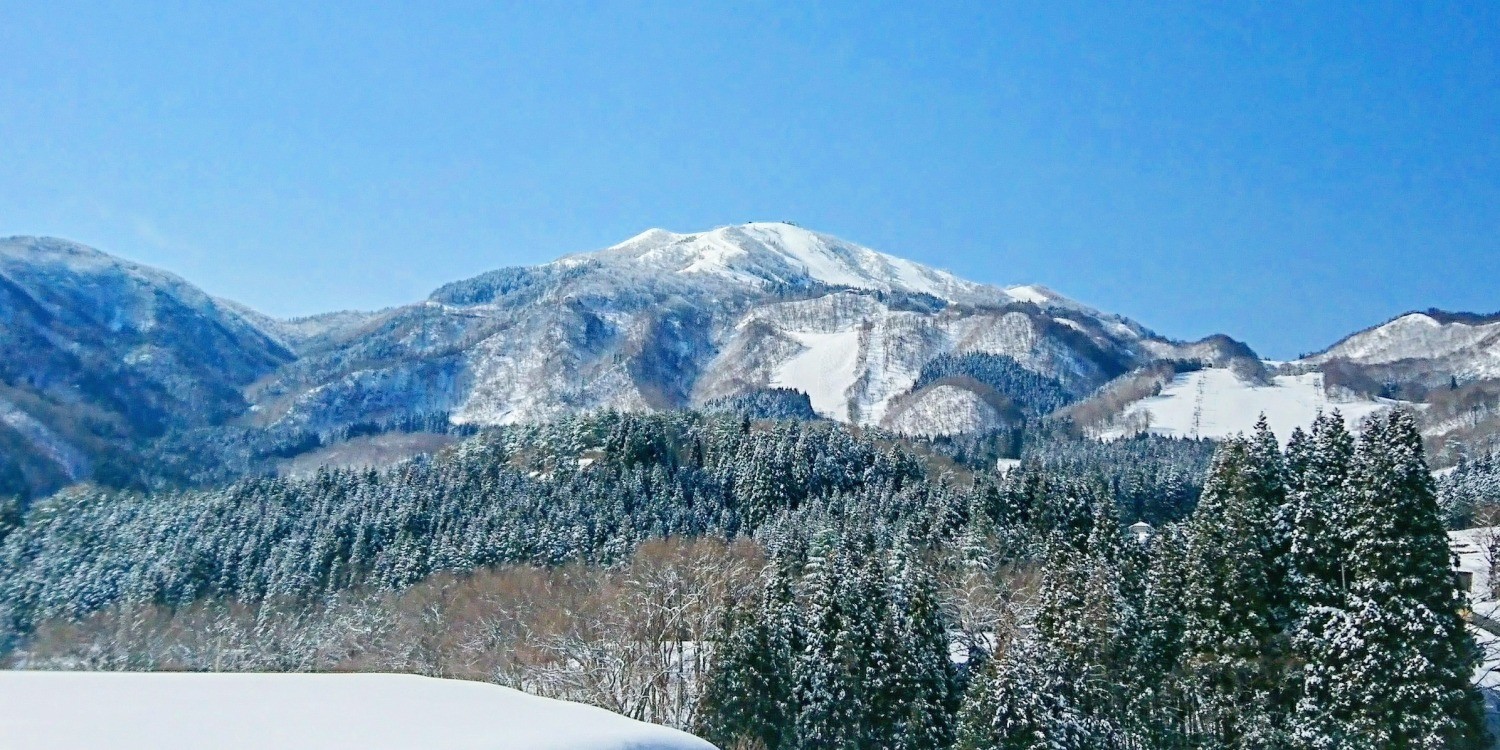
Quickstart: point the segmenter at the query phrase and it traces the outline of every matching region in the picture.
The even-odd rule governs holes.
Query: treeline
[[[1486,453],[1475,458],[1463,457],[1452,470],[1438,477],[1437,484],[1440,501],[1449,528],[1460,529],[1476,526],[1500,526],[1500,454]]]
[[[928,518],[951,534],[977,518],[1008,532],[1008,556],[1033,554],[1037,535],[1088,509],[1085,498],[1105,492],[1127,502],[1144,486],[1194,476],[1182,456],[1160,437],[1125,442],[1135,455],[1127,473],[1151,480],[1120,482],[1118,472],[1099,462],[1079,461],[1077,472],[1031,460],[1004,476],[979,471],[971,482],[949,481],[927,459],[893,437],[822,422],[755,423],[729,415],[609,413],[548,424],[502,429],[472,438],[436,458],[413,460],[387,471],[332,470],[304,480],[255,476],[222,488],[149,494],[88,489],[72,490],[0,519],[0,602],[9,628],[21,637],[40,619],[75,618],[117,603],[177,607],[212,597],[248,602],[287,597],[314,600],[346,590],[399,590],[438,572],[464,572],[504,564],[616,563],[646,540],[672,537],[757,538],[768,544],[813,515],[868,515],[892,522]],[[1196,500],[1196,484],[1176,485],[1184,505]]]
[[[925,362],[911,390],[916,391],[929,385],[950,379],[968,378],[987,386],[1011,402],[1024,414],[1034,418],[1044,416],[1076,400],[1076,396],[1065,389],[1059,381],[1027,369],[1013,358],[1001,354],[977,353],[945,354]]]
[[[782,423],[762,431],[741,420],[681,414],[643,416],[609,415],[504,431],[473,439],[443,458],[411,461],[389,471],[325,471],[306,481],[257,476],[217,490],[142,494],[87,490],[65,493],[36,505],[0,545],[0,600],[19,629],[40,618],[75,617],[119,601],[174,606],[213,596],[255,601],[270,597],[315,597],[354,588],[400,589],[438,571],[464,571],[507,563],[612,562],[624,558],[643,540],[673,536],[733,538],[748,535],[775,513],[814,499],[855,492],[856,501],[893,507],[927,504],[940,485],[919,483],[920,468],[911,456],[828,424]]]
[[[307,480],[252,478],[218,490],[161,494],[72,491],[0,520],[0,585],[11,664],[41,668],[401,670],[498,682],[696,730],[726,748],[1078,748],[1479,748],[1480,711],[1470,679],[1476,653],[1462,623],[1436,491],[1409,415],[1370,422],[1357,442],[1336,417],[1325,417],[1282,450],[1267,430],[1222,445],[1147,437],[1103,443],[1038,432],[1015,446],[1024,458],[1011,469],[947,473],[935,446],[827,422],[756,422],[731,414],[605,414],[483,433],[442,454],[384,471],[327,471]],[[1129,536],[1123,526],[1144,516],[1163,521],[1148,544]]]
[[[1408,414],[1368,422],[1357,444],[1338,417],[1320,417],[1310,434],[1296,432],[1284,453],[1263,423],[1253,436],[1229,441],[1216,453],[1200,505],[1184,523],[1167,526],[1145,545],[1124,534],[1110,493],[1094,494],[1085,507],[1034,528],[1044,547],[1033,559],[1042,579],[1030,598],[1014,599],[1010,622],[1001,617],[989,638],[968,638],[965,669],[954,668],[941,654],[960,632],[958,589],[948,586],[945,609],[931,605],[936,587],[903,541],[884,554],[857,525],[840,535],[816,537],[807,551],[787,554],[771,571],[759,599],[739,606],[716,646],[715,670],[700,718],[700,731],[725,748],[957,747],[963,750],[1206,748],[1475,748],[1488,746],[1478,694],[1470,681],[1478,654],[1459,614],[1464,602],[1451,572],[1447,540],[1417,429]],[[1016,561],[982,554],[961,557],[965,564],[991,568]],[[989,527],[987,550],[1003,549],[1004,529]],[[945,546],[967,547],[978,530],[970,527]],[[908,526],[908,537],[934,531]]]

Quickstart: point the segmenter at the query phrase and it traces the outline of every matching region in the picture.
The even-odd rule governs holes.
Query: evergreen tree
[[[953,720],[958,702],[955,692],[956,676],[950,652],[949,634],[939,607],[937,585],[931,570],[918,557],[919,551],[908,543],[902,543],[892,552],[890,566],[890,619],[883,631],[891,636],[891,699],[887,702],[893,721],[890,747],[899,750],[923,750],[946,747],[953,742]]]
[[[713,645],[713,662],[699,707],[697,732],[721,747],[728,748],[752,746],[770,750],[792,747],[794,694],[793,689],[793,661],[796,650],[795,626],[791,618],[792,595],[790,583],[779,565],[773,564],[767,574],[760,599],[747,606],[735,607],[725,621],[723,633]]]
[[[1351,502],[1347,495],[1348,475],[1354,452],[1354,443],[1338,413],[1318,415],[1308,436],[1296,439],[1289,445],[1291,491],[1288,504],[1292,521],[1288,564],[1289,588],[1293,613],[1300,617],[1312,608],[1334,606],[1342,603],[1347,581],[1346,566],[1351,556],[1346,543],[1348,522],[1345,515]]]
[[[1318,638],[1309,649],[1306,687],[1299,709],[1299,743],[1307,747],[1342,747],[1353,741],[1368,747],[1419,748],[1460,748],[1484,746],[1480,701],[1470,681],[1477,652],[1460,616],[1463,601],[1450,567],[1450,554],[1432,480],[1423,456],[1419,432],[1410,413],[1398,412],[1367,421],[1357,448],[1349,481],[1347,593],[1343,607],[1330,608]]]
[[[1160,748],[1187,747],[1182,719],[1188,691],[1183,681],[1186,607],[1184,603],[1186,542],[1184,530],[1179,523],[1160,528],[1150,542],[1150,559],[1144,587],[1141,618],[1142,630],[1136,655],[1137,682],[1128,710],[1145,724],[1140,729],[1147,747]]]
[[[1041,639],[1022,639],[1013,643],[986,668],[986,673],[971,686],[961,713],[957,750],[1107,750],[1121,746],[1114,730],[1088,715],[1066,658]]]
[[[1260,453],[1256,444],[1239,437],[1224,444],[1216,457],[1200,504],[1188,524],[1184,577],[1184,645],[1186,652],[1187,697],[1195,702],[1187,721],[1198,742],[1226,748],[1268,748],[1281,746],[1284,721],[1280,709],[1282,684],[1278,594],[1270,589],[1276,577],[1275,561],[1266,553],[1275,548],[1274,512],[1265,495],[1266,470],[1255,465]]]

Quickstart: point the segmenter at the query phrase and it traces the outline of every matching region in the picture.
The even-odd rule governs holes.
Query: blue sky
[[[1116,4],[1020,3],[694,3],[343,4],[315,10],[288,4],[0,3],[0,234],[60,235],[172,270],[217,293],[281,316],[411,302],[447,280],[611,244],[653,225],[685,232],[748,220],[785,219],[990,283],[1039,283],[1182,339],[1225,331],[1270,356],[1291,357],[1409,308],[1500,310],[1500,5],[1389,3]]]

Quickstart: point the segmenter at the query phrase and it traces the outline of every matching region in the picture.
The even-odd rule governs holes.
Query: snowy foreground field
[[[7,750],[202,750],[314,750],[704,750],[714,750],[711,744],[676,730],[635,721],[599,708],[543,698],[488,684],[389,674],[262,674],[31,672],[0,672],[0,744]]]

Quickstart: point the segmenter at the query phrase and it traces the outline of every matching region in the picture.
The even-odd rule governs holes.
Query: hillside
[[[212,298],[176,276],[104,254],[78,244],[46,238],[14,237],[0,240],[0,384],[0,496],[39,494],[87,477],[115,483],[131,482],[136,455],[145,443],[171,430],[219,424],[241,415],[248,406],[241,389],[294,358],[290,351],[234,307]]]
[[[389,311],[356,337],[307,353],[256,393],[257,415],[268,424],[323,431],[354,420],[423,412],[448,412],[455,422],[484,425],[516,423],[603,408],[630,410],[697,407],[712,401],[784,387],[806,392],[818,414],[836,420],[925,434],[990,429],[1009,421],[1017,397],[1009,382],[988,382],[980,372],[927,391],[917,387],[925,366],[943,356],[981,355],[1006,358],[1078,399],[1129,368],[1188,349],[1126,319],[1098,312],[1038,286],[991,287],[789,224],[753,223],[686,235],[655,229],[603,250],[570,256],[538,267],[503,269],[440,288],[425,302]],[[1193,356],[1220,356],[1226,344],[1216,339],[1197,345]]]

